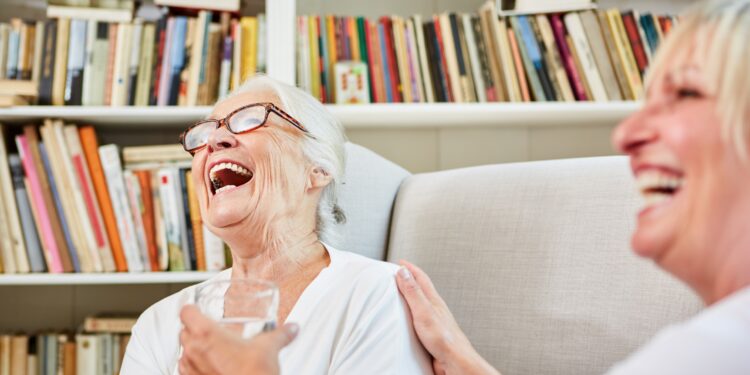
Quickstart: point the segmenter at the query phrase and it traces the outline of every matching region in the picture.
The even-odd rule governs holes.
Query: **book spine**
[[[381,19],[377,26],[379,39],[380,43],[381,59],[381,65],[383,68],[383,81],[385,98],[385,102],[390,103],[394,102],[393,85],[392,87],[390,76],[389,62],[387,56],[387,48],[385,34],[385,26]]]
[[[629,41],[628,45],[630,46],[639,70],[641,77],[645,74],[646,69],[648,65],[648,61],[640,36],[632,10],[631,12],[626,12],[621,15],[623,24]]]
[[[470,70],[473,76],[474,83],[477,100],[477,102],[487,102],[486,92],[484,83],[484,79],[482,75],[483,71],[480,62],[479,53],[476,42],[476,37],[474,33],[474,25],[471,16],[465,13],[462,17],[464,35],[467,42],[469,61],[471,65]]]
[[[123,179],[131,216],[130,218],[134,229],[134,236],[137,244],[139,260],[144,266],[144,271],[150,270],[150,263],[147,240],[143,221],[143,217],[145,213],[145,209],[142,197],[143,195],[140,188],[140,184],[137,177],[128,169],[123,172]]]
[[[546,91],[542,83],[542,79],[539,73],[539,67],[536,61],[539,59],[538,50],[533,49],[533,42],[529,39],[534,38],[522,28],[522,20],[526,20],[524,16],[510,17],[512,29],[513,29],[518,47],[531,89],[533,96],[533,100],[538,101],[547,101]]]
[[[219,88],[218,97],[221,98],[225,97],[229,93],[232,65],[233,47],[233,40],[230,34],[223,37],[222,54],[219,83]]]
[[[206,263],[205,244],[203,236],[203,226],[200,214],[199,204],[194,185],[192,171],[186,171],[185,176],[186,194],[188,202],[188,207],[190,226],[192,232],[195,251],[196,270],[201,271],[206,271]]]
[[[189,270],[197,270],[197,262],[195,242],[189,207],[189,198],[187,189],[186,174],[188,170],[180,169],[179,172],[179,193],[181,200],[182,215],[180,223],[183,228],[183,237],[182,242],[184,251],[186,269],[189,264]]]
[[[104,93],[103,104],[107,106],[112,104],[113,81],[115,74],[115,63],[117,51],[117,45],[118,35],[120,31],[120,25],[114,23],[109,25],[108,40],[108,55],[106,67],[106,73],[104,87]]]
[[[516,70],[517,80],[520,91],[520,100],[524,102],[530,102],[532,99],[526,73],[524,68],[524,64],[521,56],[520,45],[522,42],[517,40],[515,31],[514,31],[512,27],[505,29],[508,36],[509,45],[513,59],[513,65]]]
[[[98,150],[99,146],[93,126],[85,126],[78,129],[84,156],[87,163],[95,193],[109,241],[117,272],[126,272],[128,269],[123,246],[119,234],[117,223],[108,189],[107,184]]]
[[[175,38],[175,31],[176,17],[169,17],[167,20],[162,62],[161,66],[160,77],[158,83],[158,91],[157,104],[160,106],[164,106],[169,105],[170,101],[171,75],[171,69],[172,45],[176,43]]]
[[[68,47],[70,26],[70,19],[59,18],[57,24],[56,42],[55,53],[56,53],[53,77],[52,96],[52,105],[64,105],[64,94],[65,90]]]
[[[131,106],[135,105],[136,94],[138,79],[139,65],[141,57],[141,50],[144,43],[143,36],[143,24],[141,19],[137,19],[132,26],[132,34],[130,40],[130,45],[125,47],[129,49],[129,53],[126,77],[127,77],[125,88],[126,96],[126,104]]]
[[[450,83],[451,90],[453,101],[459,103],[463,102],[462,87],[460,80],[461,73],[459,69],[457,58],[457,51],[455,47],[454,39],[449,17],[447,14],[443,14],[438,17],[438,23],[441,29],[442,45],[443,46],[442,50],[446,59],[446,64],[448,76]]]
[[[433,23],[435,35],[437,60],[436,61],[440,66],[440,71],[444,96],[446,102],[454,102],[454,97],[451,78],[449,72],[446,58],[445,45],[443,41],[441,23],[439,17],[435,16],[433,18]]]
[[[157,246],[156,231],[154,213],[154,201],[153,190],[151,184],[151,173],[146,170],[140,170],[134,172],[140,186],[143,207],[142,220],[148,252],[148,257],[151,271],[156,272],[160,271],[158,250]]]
[[[64,97],[66,105],[82,105],[83,70],[85,62],[86,52],[86,32],[87,22],[84,20],[79,20],[73,19],[70,25],[70,39],[67,64],[67,71]]]
[[[578,59],[582,68],[582,72],[588,85],[592,95],[592,99],[596,101],[608,101],[607,93],[600,75],[581,21],[578,13],[569,13],[564,16],[564,20],[569,35],[573,41]]]
[[[96,20],[88,20],[86,39],[84,48],[85,52],[85,57],[83,71],[85,73],[83,76],[81,99],[81,104],[87,106],[93,105],[92,102],[93,97],[102,95],[94,95],[93,90],[93,86],[95,82],[93,78],[94,62],[94,56],[95,44],[98,36],[99,24]]]
[[[428,44],[425,38],[424,25],[421,16],[418,15],[413,17],[414,23],[414,30],[416,34],[416,42],[418,53],[425,101],[430,103],[435,102],[435,99],[433,83],[433,76],[430,70],[429,63],[429,53],[427,47]]]
[[[41,225],[38,229],[40,232],[47,261],[48,267],[50,273],[62,273],[63,269],[57,244],[50,222],[50,217],[45,206],[38,175],[31,157],[31,152],[29,144],[25,136],[17,136],[16,140],[25,175],[29,181],[30,195],[33,201],[33,205],[39,218],[39,224]]]
[[[8,163],[13,183],[13,188],[17,205],[20,222],[23,233],[24,243],[27,251],[30,264],[30,268],[32,272],[45,272],[47,269],[38,233],[35,224],[27,191],[24,182],[24,173],[20,158],[17,154],[12,154],[8,156]]]
[[[167,20],[166,16],[162,16],[157,23],[157,26],[155,34],[154,49],[153,53],[155,57],[151,70],[153,73],[153,80],[152,78],[149,94],[149,105],[154,106],[158,104],[159,93],[160,91],[160,86],[162,75],[163,61],[165,53],[166,38],[167,32]]]
[[[144,266],[141,261],[133,222],[132,221],[132,215],[128,201],[118,149],[116,145],[105,145],[99,147],[99,153],[110,196],[112,200],[112,205],[117,222],[117,225],[129,270],[132,272],[140,272],[144,271]]]
[[[574,59],[570,50],[568,47],[565,36],[566,34],[564,25],[561,17],[559,14],[555,14],[549,17],[553,31],[562,60],[574,93],[578,101],[585,101],[588,99],[580,76],[575,66]]]
[[[178,199],[176,185],[179,179],[178,174],[178,170],[173,168],[167,168],[158,170],[159,188],[159,198],[162,206],[161,211],[164,221],[168,250],[169,263],[169,271],[185,271],[185,259],[183,254],[181,226],[179,222],[182,220],[180,213],[181,203]]]
[[[168,105],[178,105],[179,91],[181,81],[180,76],[181,72],[185,65],[185,43],[187,35],[187,18],[179,15],[175,20],[173,41],[171,41],[169,58],[170,66],[169,70]]]
[[[138,70],[136,74],[137,82],[133,85],[135,88],[135,98],[133,104],[139,106],[145,106],[149,105],[149,94],[151,90],[154,54],[154,43],[156,32],[154,23],[148,23],[143,26],[142,42],[142,46],[140,54],[140,60],[137,67]]]

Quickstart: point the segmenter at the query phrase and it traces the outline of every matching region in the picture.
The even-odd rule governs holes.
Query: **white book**
[[[213,0],[209,1],[199,0],[154,0],[154,5],[173,7],[207,9],[219,11],[225,11],[236,12],[240,10],[240,0]]]
[[[151,184],[154,213],[154,220],[155,234],[158,252],[158,259],[159,269],[163,271],[167,270],[169,265],[169,255],[164,216],[162,212],[162,205],[159,192],[160,190],[160,183],[157,172],[152,171],[151,175],[152,179]]]
[[[150,85],[152,81],[152,71],[154,55],[155,32],[157,27],[152,23],[148,23],[143,26],[143,33],[142,35],[143,47],[138,66],[135,100],[134,103],[137,106],[148,106],[149,102]]]
[[[453,99],[453,102],[459,103],[464,102],[463,93],[459,72],[455,46],[449,19],[448,14],[444,13],[439,16],[439,24],[442,36],[447,69],[450,82]]]
[[[257,54],[257,66],[256,68],[258,72],[266,72],[267,48],[267,25],[265,13],[261,13],[257,15],[258,29]]]
[[[304,16],[298,16],[297,19],[297,55],[297,74],[298,86],[305,91],[312,94],[311,78],[310,73],[310,59],[309,38],[308,31],[309,27],[308,22],[308,17]]]
[[[472,74],[475,86],[478,102],[487,102],[484,83],[481,72],[480,62],[474,33],[472,25],[471,15],[467,14],[463,14],[462,17],[463,21],[464,33],[466,37],[466,43],[468,51]]]
[[[140,249],[139,255],[142,263],[149,266],[150,262],[148,252],[148,247],[143,220],[144,207],[143,202],[142,193],[138,179],[133,172],[129,170],[122,171],[125,184],[132,216],[138,248]]]
[[[184,246],[187,242],[182,240],[186,237],[186,226],[182,198],[182,194],[179,182],[179,169],[173,168],[164,168],[157,171],[159,179],[159,195],[161,204],[169,255],[169,264],[170,270],[177,271],[181,271],[189,269],[189,261],[186,263],[187,248]]]
[[[102,7],[68,6],[64,6],[50,4],[46,6],[47,10],[47,18],[68,18],[90,20],[95,20],[107,22],[129,22],[132,20],[133,14],[131,10],[123,9],[110,9]]]
[[[170,81],[171,76],[170,71],[171,67],[170,54],[173,39],[175,18],[173,17],[168,17],[167,22],[161,69],[159,80],[159,91],[157,97],[157,106],[167,106],[169,101]]]
[[[82,105],[87,106],[100,106],[104,104],[104,93],[106,77],[106,72],[109,55],[109,24],[92,20],[88,23],[88,29],[86,45],[86,58],[84,72],[82,94]]]
[[[5,215],[6,209],[3,197],[0,197],[0,256],[2,260],[3,268],[3,272],[7,274],[12,274],[17,272],[16,267],[15,253],[11,239],[10,228],[8,221]]]
[[[87,334],[78,334],[76,337],[76,375],[85,375],[101,373],[98,365],[99,359],[100,343],[97,335]]]
[[[209,271],[218,271],[223,270],[226,266],[224,250],[224,243],[219,237],[214,234],[204,225],[202,227],[203,233],[206,270]]]
[[[116,42],[116,47],[113,73],[112,82],[111,106],[122,106],[127,105],[128,91],[128,78],[129,57],[131,48],[130,43],[134,25],[130,24],[120,23],[118,27]]]
[[[496,82],[496,85],[505,84],[504,90],[507,94],[507,100],[513,102],[522,102],[523,100],[517,75],[515,68],[515,64],[508,39],[508,25],[505,18],[499,18],[495,9],[491,4],[491,27],[492,39],[495,43],[494,49],[499,52],[500,69],[502,74],[502,82]]]
[[[79,134],[76,126],[69,125],[64,127],[65,140],[69,151],[72,163],[80,188],[91,227],[94,242],[92,243],[99,255],[102,265],[103,272],[115,272],[116,269],[103,218],[94,187],[88,165],[83,152]]]
[[[98,353],[98,369],[97,374],[114,374],[113,343],[113,335],[108,333],[104,333],[102,334],[98,334],[97,337],[100,346]]]
[[[594,101],[608,101],[607,93],[600,75],[580,18],[578,13],[567,13],[564,17],[564,23],[573,42],[574,47],[587,82],[593,97]]]
[[[430,74],[426,44],[423,28],[423,22],[420,15],[416,15],[413,17],[414,21],[420,65],[422,74],[422,80],[424,88],[425,96],[427,102],[435,102],[432,78]]]
[[[224,97],[229,93],[232,71],[232,63],[233,55],[232,51],[227,51],[230,45],[234,49],[232,38],[228,35],[221,41],[221,54],[220,77],[217,97],[220,99]]]
[[[128,201],[127,194],[123,177],[122,168],[117,145],[111,144],[99,146],[99,153],[115,215],[120,236],[128,266],[129,272],[141,272],[145,270],[144,264],[141,261],[140,251],[138,248],[132,216]]]

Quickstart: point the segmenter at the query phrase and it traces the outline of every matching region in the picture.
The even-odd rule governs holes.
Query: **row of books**
[[[193,11],[170,12],[167,8],[158,8],[157,18],[153,20],[137,18],[130,22],[117,22],[97,19],[93,16],[80,15],[75,18],[52,18],[45,21],[29,22],[16,18],[7,23],[0,23],[0,79],[31,80],[38,83],[37,103],[43,105],[127,106],[170,105],[192,106],[212,104],[240,83],[257,72],[265,71],[266,52],[265,39],[265,16],[234,18],[229,12]]]
[[[225,244],[205,228],[201,219],[190,171],[190,155],[177,145],[125,147],[121,158],[119,146],[112,144],[99,146],[94,127],[67,125],[59,120],[45,120],[42,126],[27,125],[14,137],[0,132],[0,261],[3,273],[47,272],[52,273],[73,272],[216,271],[225,268],[227,262]]]
[[[336,64],[343,61],[360,61],[366,64],[369,102],[466,102],[599,101],[637,100],[643,97],[642,78],[660,42],[677,21],[676,17],[615,9],[498,17],[493,1],[487,1],[476,14],[445,13],[425,18],[418,15],[408,18],[393,16],[371,20],[363,17],[299,16],[297,20],[297,84],[324,102],[336,102],[338,75]]]
[[[75,334],[60,332],[46,332],[33,335],[17,334],[0,334],[0,375],[55,375],[100,374],[117,375],[119,372],[135,318],[106,318],[88,317],[86,321],[82,333]]]

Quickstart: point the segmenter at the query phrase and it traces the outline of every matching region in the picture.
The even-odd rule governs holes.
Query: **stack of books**
[[[212,104],[244,80],[256,73],[265,71],[265,15],[237,18],[233,12],[164,7],[140,8],[136,14],[145,14],[144,18],[133,16],[133,9],[109,9],[48,5],[46,21],[30,22],[15,18],[8,23],[0,23],[0,79],[29,80],[38,84],[38,105],[128,106],[169,105],[191,106]]]
[[[38,374],[48,375],[67,374],[118,374],[129,339],[131,330],[136,321],[136,317],[86,317],[81,333],[53,332],[44,332],[32,335],[22,334],[0,334],[0,362],[7,373],[15,375]]]
[[[201,219],[190,171],[190,155],[178,145],[124,147],[121,158],[119,147],[113,144],[99,146],[94,127],[67,125],[59,120],[45,120],[43,126],[27,125],[13,138],[0,131],[0,272],[11,273],[44,272],[54,273],[75,272],[98,272],[219,271],[227,265],[225,244],[205,228]],[[13,148],[9,142],[15,140]]]
[[[660,42],[677,21],[676,17],[631,11],[593,9],[563,13],[499,16],[492,0],[482,6],[477,14],[446,13],[426,18],[418,15],[408,18],[393,16],[370,20],[363,17],[299,16],[297,20],[297,70],[298,84],[323,102],[334,103],[336,94],[335,64],[340,61],[360,61],[368,65],[369,102],[380,103],[458,102],[603,101],[636,100],[643,98],[643,77]]]

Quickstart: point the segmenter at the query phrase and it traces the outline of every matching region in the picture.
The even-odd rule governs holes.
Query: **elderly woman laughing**
[[[340,251],[330,245],[336,240],[336,224],[344,220],[343,211],[336,205],[336,185],[343,175],[345,138],[341,126],[318,101],[298,89],[261,76],[247,82],[215,106],[210,117],[189,128],[182,136],[183,147],[193,154],[192,170],[203,219],[208,228],[230,246],[234,266],[216,276],[212,280],[258,278],[274,282],[281,291],[277,322],[296,322],[301,328],[299,337],[280,354],[281,372],[292,374],[384,374],[431,373],[431,362],[417,340],[394,280],[396,266]],[[185,289],[153,305],[142,314],[133,330],[122,368],[122,374],[173,374],[180,355],[180,309],[193,301],[198,284]]]

